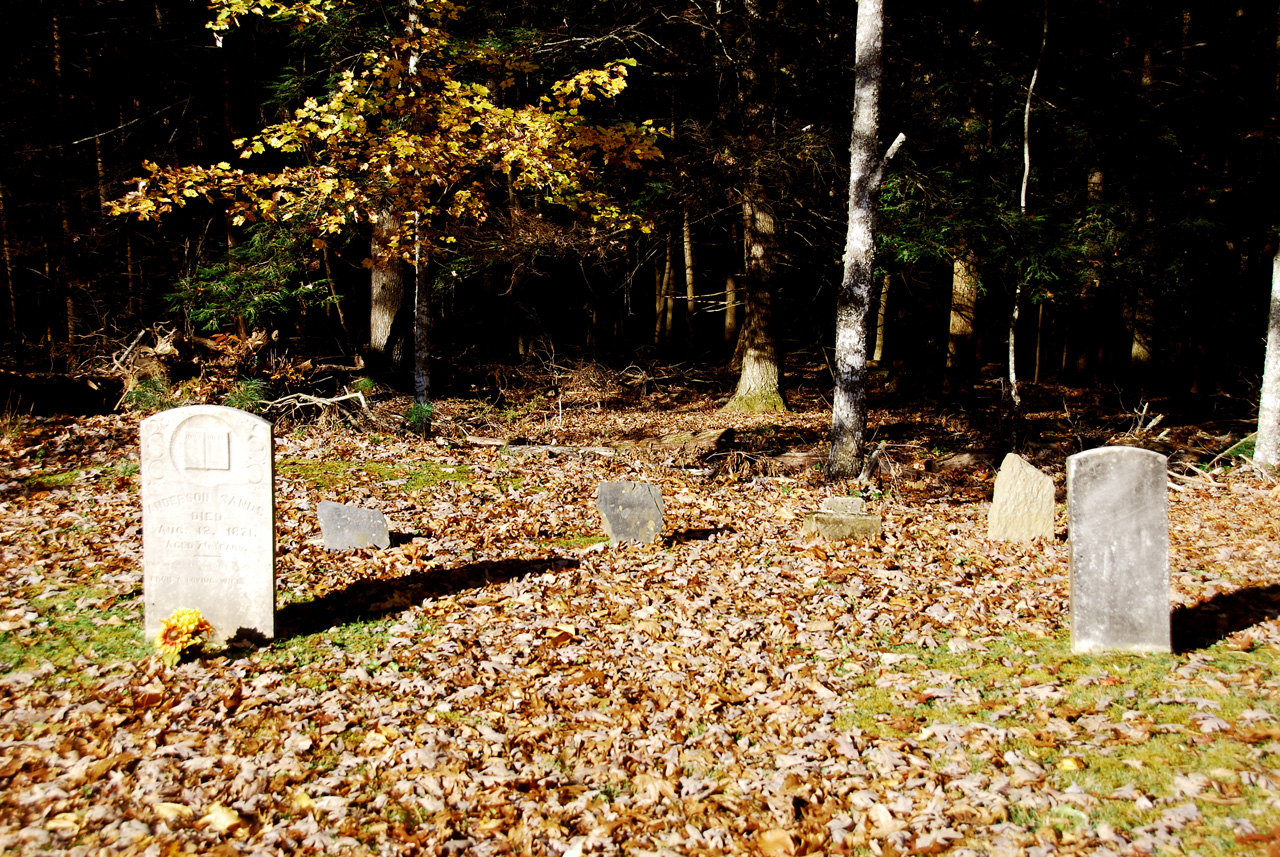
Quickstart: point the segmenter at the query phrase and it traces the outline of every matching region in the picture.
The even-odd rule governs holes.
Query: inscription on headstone
[[[601,515],[605,532],[609,537],[612,546],[624,541],[643,543],[654,542],[660,535],[664,526],[662,495],[658,487],[649,483],[621,481],[599,483],[596,506]]]
[[[200,405],[163,411],[141,422],[145,635],[150,641],[159,631],[161,621],[178,608],[197,608],[215,629],[213,643],[221,643],[244,630],[271,639],[274,635],[275,597],[274,545],[273,440],[271,423],[247,412],[222,406]]]
[[[1016,454],[1010,453],[1004,459],[996,477],[992,504],[988,516],[988,537],[993,540],[1030,541],[1037,538],[1052,539],[1054,534],[1054,488],[1052,478]]]
[[[1109,447],[1087,451],[1067,458],[1070,577],[1070,617],[1072,650],[1078,652],[1121,651],[1142,652],[1167,652],[1171,650],[1168,522],[1166,457],[1153,451],[1124,447]]]
[[[317,506],[317,516],[321,526],[324,543],[327,550],[336,551],[367,547],[387,548],[391,544],[386,518],[380,511],[331,501],[321,501]]]

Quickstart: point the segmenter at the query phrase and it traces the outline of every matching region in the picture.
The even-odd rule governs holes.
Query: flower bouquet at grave
[[[177,609],[167,618],[162,620],[160,630],[156,638],[156,646],[160,653],[163,661],[168,667],[178,663],[185,651],[199,646],[214,634],[214,628],[202,615],[198,609]]]

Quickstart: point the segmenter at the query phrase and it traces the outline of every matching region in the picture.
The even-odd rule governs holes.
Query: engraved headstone
[[[993,540],[1031,541],[1037,538],[1052,539],[1054,534],[1054,488],[1052,478],[1037,469],[1018,455],[1011,453],[1004,458],[995,480],[993,501],[988,514],[988,537]]]
[[[599,483],[596,505],[601,515],[605,532],[609,537],[612,546],[624,541],[647,543],[655,541],[660,535],[664,526],[662,495],[658,487],[649,483],[621,481]]]
[[[197,608],[214,627],[213,643],[219,644],[243,632],[268,639],[274,637],[275,600],[274,473],[272,424],[247,412],[222,406],[200,405],[163,411],[141,422],[141,433],[145,634],[150,641],[159,632],[161,621],[178,608]]]
[[[386,519],[381,511],[329,501],[321,501],[316,509],[326,549],[332,551],[369,547],[386,548],[391,544]]]
[[[1153,451],[1124,447],[1107,447],[1076,454],[1067,459],[1070,577],[1070,619],[1072,650],[1078,652],[1123,651],[1138,652],[1167,652],[1171,650],[1168,518],[1166,457]]]

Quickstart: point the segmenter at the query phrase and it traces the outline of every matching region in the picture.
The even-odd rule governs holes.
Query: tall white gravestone
[[[178,608],[197,608],[215,629],[214,643],[221,643],[244,630],[273,639],[275,614],[274,463],[272,426],[268,421],[235,408],[204,405],[167,410],[141,421],[145,633],[149,641],[159,633],[161,621]]]
[[[1067,458],[1070,583],[1070,620],[1072,649],[1076,652],[1124,651],[1135,652],[1169,652],[1171,648],[1168,518],[1166,457],[1153,451],[1124,447],[1106,447],[1087,451]]]

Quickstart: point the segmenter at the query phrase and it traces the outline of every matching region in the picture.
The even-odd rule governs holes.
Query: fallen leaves
[[[0,493],[0,560],[16,571],[0,584],[0,622],[27,648],[50,638],[61,624],[92,616],[64,661],[11,651],[0,691],[0,848],[71,847],[281,853],[758,853],[762,854],[1003,852],[1174,847],[1192,831],[1221,830],[1223,813],[1255,809],[1271,819],[1280,782],[1271,769],[1279,746],[1275,622],[1258,618],[1243,644],[1169,658],[1073,658],[1063,651],[1068,597],[1063,546],[988,544],[981,505],[876,501],[887,535],[882,544],[796,545],[797,522],[827,495],[823,484],[765,478],[707,481],[655,462],[596,456],[506,455],[496,447],[458,450],[331,432],[280,437],[281,453],[315,466],[283,474],[278,485],[280,638],[269,648],[163,668],[155,658],[85,653],[139,627],[138,498],[112,476],[62,489]],[[1189,608],[1279,570],[1264,497],[1185,492],[1173,499],[1175,585]],[[598,480],[648,478],[664,488],[670,538],[654,546],[581,549],[600,533],[592,495]],[[320,498],[380,505],[405,539],[393,548],[332,556],[321,548],[312,510]],[[78,445],[68,467],[124,454],[131,427],[119,418],[94,419],[95,442]],[[400,462],[396,480],[309,481],[328,458]],[[1249,520],[1211,577],[1186,572],[1200,556],[1217,557],[1232,514]],[[402,483],[417,459],[461,475],[407,494]],[[1199,753],[1218,757],[1240,747],[1229,772],[1194,769]]]

